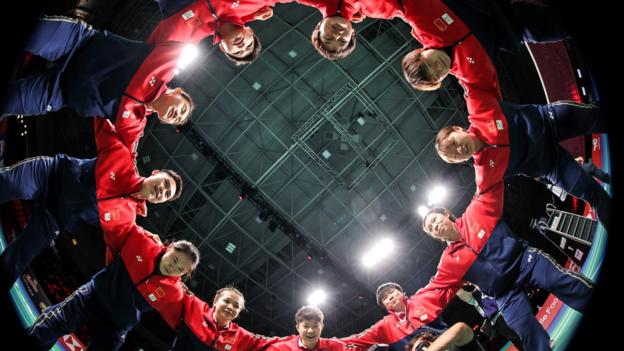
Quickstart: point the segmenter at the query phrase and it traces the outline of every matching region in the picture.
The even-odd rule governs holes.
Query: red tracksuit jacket
[[[146,201],[137,199],[129,195],[139,191],[145,178],[139,175],[136,166],[136,153],[129,149],[117,133],[112,123],[108,119],[95,118],[94,124],[96,144],[98,151],[98,157],[96,161],[96,193],[98,201],[98,210],[101,222],[107,222],[108,230],[130,230],[127,226],[134,225],[137,214],[146,217],[147,213]],[[121,246],[117,247],[107,247],[106,258],[107,265],[113,259],[113,255],[121,251]],[[114,209],[120,206],[129,206],[123,211],[115,211]],[[120,226],[113,229],[113,225]]]
[[[232,322],[226,329],[219,329],[213,317],[214,310],[207,303],[196,296],[191,294],[186,294],[182,303],[183,307],[182,316],[183,323],[179,329],[175,347],[172,350],[202,350],[225,351],[256,351],[263,350],[270,345],[280,339],[276,337],[270,338],[252,333]]]
[[[344,351],[349,350],[358,351],[363,350],[357,346],[351,344],[347,344],[338,339],[334,339],[320,338],[315,348],[311,349],[305,348],[300,341],[300,335],[292,335],[281,339],[268,347],[266,351]]]
[[[475,35],[471,34],[453,46],[452,51],[452,61],[449,73],[455,76],[463,87],[465,91],[465,97],[469,96],[476,89],[488,92],[497,98],[502,100],[502,94],[500,89],[496,70],[488,54]]]
[[[425,313],[425,309],[419,303],[415,302],[415,295],[405,299],[406,310],[406,314],[401,314],[401,317],[394,313],[387,315],[372,326],[361,333],[339,339],[345,343],[354,344],[364,348],[368,348],[374,345],[385,344],[393,346],[400,345],[392,348],[403,350],[402,346],[408,343],[411,335],[426,323],[419,321],[414,323],[409,316],[421,316]]]
[[[151,43],[160,43],[168,41],[175,41],[195,44],[210,36],[215,35],[217,27],[224,22],[230,22],[241,26],[254,19],[255,14],[265,7],[269,7],[279,2],[289,2],[293,0],[240,0],[234,1],[214,0],[210,0],[214,14],[211,10],[207,0],[197,0],[173,14],[165,18],[159,23],[146,42]],[[221,38],[215,37],[214,45],[219,42]]]
[[[460,233],[460,240],[453,242],[444,250],[438,266],[437,272],[432,278],[428,285],[421,289],[414,295],[415,301],[425,309],[420,315],[408,317],[413,321],[417,320],[428,323],[438,317],[440,313],[454,296],[456,292],[463,284],[463,277],[474,262],[486,243],[490,235],[502,217],[504,186],[503,182],[499,181],[486,192],[476,195],[465,211],[463,215],[456,220],[455,225]]]
[[[135,155],[127,146],[116,132],[114,127],[109,120],[101,118],[94,118],[94,124],[95,136],[98,153],[98,157],[96,161],[95,177],[96,187],[96,195],[98,202],[115,197],[122,197],[136,192],[140,190],[144,178],[139,175],[135,166]]]
[[[475,179],[477,187],[477,193],[486,192],[502,180],[509,163],[510,153],[509,142],[509,129],[507,119],[496,97],[489,93],[477,89],[471,94],[466,97],[466,101],[467,109],[469,114],[468,118],[470,123],[468,130],[480,137],[483,141],[489,145],[473,156],[475,171]]]
[[[125,91],[120,103],[115,120],[116,132],[129,149],[136,153],[139,140],[143,133],[146,123],[146,116],[152,112],[147,110],[145,103],[152,102],[167,90],[167,85],[177,73],[178,68],[177,64],[185,46],[184,43],[170,42],[156,45],[135,73]]]
[[[167,250],[165,246],[154,239],[152,234],[135,223],[137,203],[132,201],[106,201],[99,204],[101,226],[104,234],[104,240],[107,246],[115,256],[120,256],[123,265],[111,265],[107,267],[109,276],[108,281],[118,282],[109,288],[116,290],[111,295],[113,300],[110,304],[112,309],[115,310],[115,297],[119,298],[121,292],[129,295],[132,290],[136,289],[149,305],[157,311],[174,330],[178,327],[182,308],[182,301],[185,294],[185,288],[179,277],[173,277],[153,274],[158,260]],[[114,279],[116,275],[124,276],[128,274],[134,286],[126,286],[123,279]],[[130,310],[119,310],[118,315],[137,313]]]
[[[488,192],[476,196],[461,217],[456,220],[455,224],[460,233],[461,239],[452,243],[444,250],[438,266],[437,272],[428,284],[406,300],[406,316],[402,320],[395,314],[388,315],[368,329],[362,333],[341,339],[346,342],[366,346],[371,346],[377,344],[395,344],[403,341],[417,329],[430,323],[436,319],[463,284],[463,278],[477,258],[502,215],[503,191],[503,183],[500,182]]]
[[[295,0],[296,3],[308,6],[313,7],[319,10],[324,18],[339,15],[344,18],[350,21],[355,13],[362,13],[362,6],[359,2],[355,1],[329,0]]]
[[[412,27],[412,35],[426,48],[442,49],[452,47],[452,60],[450,72],[458,79],[464,88],[467,96],[475,88],[490,92],[500,99],[501,95],[495,68],[487,53],[475,36],[470,34],[470,30],[457,15],[440,0],[403,1],[403,6],[396,0],[379,1],[371,0],[299,0],[298,3],[316,7],[322,13],[324,17],[336,15],[340,6],[340,15],[349,20],[358,11],[368,17],[386,19],[397,17],[401,18]]]

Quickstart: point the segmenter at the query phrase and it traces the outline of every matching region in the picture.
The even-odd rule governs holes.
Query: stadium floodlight
[[[393,252],[395,245],[393,240],[389,238],[385,238],[380,240],[376,243],[366,252],[362,258],[362,262],[365,267],[370,268],[376,265]]]

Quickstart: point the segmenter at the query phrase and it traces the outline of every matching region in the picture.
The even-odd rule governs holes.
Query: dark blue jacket
[[[516,281],[520,272],[520,265],[522,261],[523,254],[527,247],[527,242],[516,237],[502,218],[495,227],[486,243],[470,268],[464,278],[469,281],[479,286],[482,291],[487,295],[496,298],[500,297],[509,291]]]
[[[94,35],[75,51],[65,64],[65,68],[60,77],[60,83],[65,102],[83,116],[104,116],[114,121],[118,111],[120,101],[126,89],[137,70],[155,46],[146,43],[130,40],[106,31],[97,31]]]
[[[490,57],[495,56],[495,51],[499,48],[514,52],[518,50],[521,44],[522,37],[522,29],[514,19],[510,6],[503,3],[506,1],[490,0],[442,0],[466,25],[475,35]]]
[[[70,231],[77,231],[83,223],[94,225],[99,223],[98,209],[97,206],[95,184],[95,169],[96,159],[79,159],[68,156],[64,154],[59,154],[54,157],[54,163],[56,163],[56,171],[52,177],[52,181],[48,197],[48,203],[53,212],[57,215],[61,227]]]
[[[549,123],[542,115],[547,115],[546,106],[534,105],[516,105],[502,102],[501,106],[507,120],[510,143],[510,158],[504,177],[508,177],[519,174],[524,174],[531,177],[538,177],[543,176],[553,167],[552,163],[554,159],[553,154],[557,150],[556,143],[552,138],[551,127]]]
[[[117,256],[108,266],[106,269],[102,270],[93,276],[92,280],[94,285],[94,295],[101,307],[100,309],[106,312],[108,318],[118,329],[127,330],[138,324],[142,313],[153,309],[141,295],[135,286],[121,257]]]

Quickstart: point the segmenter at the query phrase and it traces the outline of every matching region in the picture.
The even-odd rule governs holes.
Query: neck
[[[404,296],[403,298],[403,302],[402,306],[398,307],[396,310],[393,311],[396,313],[405,313],[406,311],[406,301],[405,303],[406,298]]]
[[[478,135],[474,135],[474,138],[473,138],[476,148],[476,152],[478,152],[480,151],[488,145],[488,144],[483,141]]]
[[[149,193],[145,194],[143,193],[143,189],[142,189],[137,192],[130,194],[129,196],[136,199],[141,200],[147,200],[149,196]]]
[[[230,322],[231,321],[222,321],[217,318],[217,316],[216,312],[214,313],[213,314],[213,318],[215,321],[219,329],[225,329],[229,326]]]
[[[154,110],[155,108],[155,104],[156,100],[148,102],[146,102],[145,105],[148,109]]]
[[[308,342],[304,339],[302,338],[300,338],[302,342],[303,345],[308,349],[313,350],[317,345],[319,340],[317,337],[316,341],[312,342]]]
[[[452,237],[446,239],[447,241],[454,242],[460,240],[460,235],[455,223],[453,223],[453,228],[454,226],[455,230],[452,234]]]
[[[148,111],[150,111],[158,113],[160,116],[160,103],[158,98],[150,102],[145,103],[145,106]]]

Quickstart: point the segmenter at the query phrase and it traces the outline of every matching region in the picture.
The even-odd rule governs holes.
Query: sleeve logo
[[[185,21],[190,19],[194,17],[195,15],[193,11],[191,10],[188,11],[182,14],[182,17]]]
[[[441,17],[447,24],[451,25],[454,21],[451,16],[447,13],[444,13]]]
[[[503,130],[504,128],[503,122],[500,120],[496,120],[496,126],[498,130]]]

